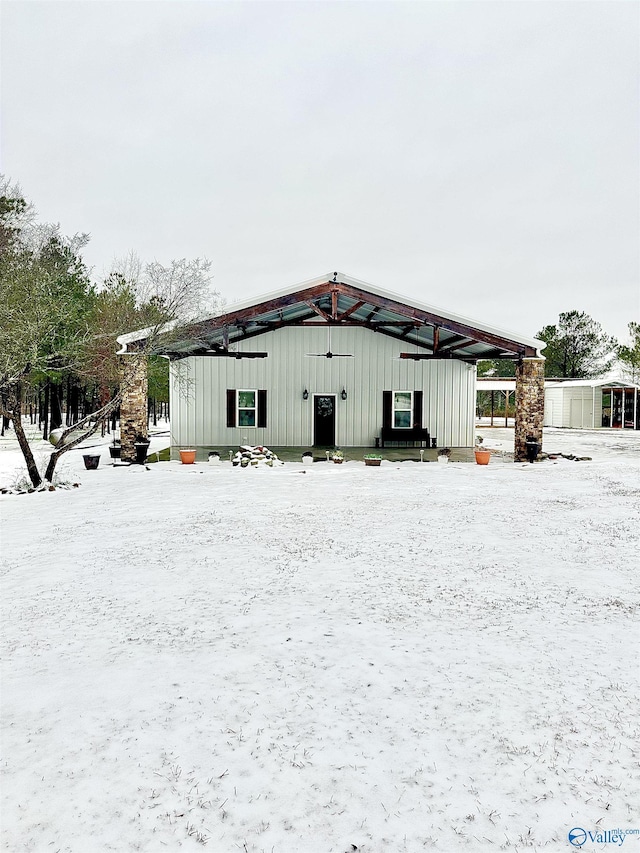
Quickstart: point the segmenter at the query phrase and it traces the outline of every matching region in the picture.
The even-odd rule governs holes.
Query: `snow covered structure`
[[[476,361],[489,358],[510,358],[517,362],[516,456],[524,459],[524,442],[531,433],[540,440],[542,431],[544,360],[539,353],[543,343],[386,291],[337,272],[257,298],[236,303],[171,339],[162,353],[171,360],[171,447],[189,446],[203,449],[237,445],[373,447],[379,443],[435,443],[439,446],[467,447],[474,445]],[[120,338],[123,353],[135,352],[136,333]]]
[[[606,428],[640,429],[640,386],[618,379],[606,378],[571,380],[547,379],[544,384],[544,426],[587,429]],[[491,424],[504,418],[506,426],[509,403],[516,391],[516,380],[507,378],[477,377],[477,391],[491,394]]]
[[[586,379],[555,382],[546,382],[545,387],[545,403],[544,426],[578,428],[591,428],[608,427],[630,429],[640,429],[640,386],[618,380],[604,379]]]

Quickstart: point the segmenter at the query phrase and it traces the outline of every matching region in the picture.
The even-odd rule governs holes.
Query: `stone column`
[[[136,462],[136,454],[134,443],[140,437],[147,439],[147,415],[148,381],[147,359],[146,354],[132,353],[122,356],[122,378],[121,382],[122,396],[120,411],[121,457],[122,461]]]
[[[544,359],[526,358],[516,365],[515,437],[514,456],[515,461],[526,461],[526,441],[530,436],[542,445],[542,435],[544,415]]]

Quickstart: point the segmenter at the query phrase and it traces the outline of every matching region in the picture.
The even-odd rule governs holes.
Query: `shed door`
[[[335,444],[335,411],[336,395],[314,395],[314,437],[313,442],[314,446],[323,447],[333,447]]]
[[[570,428],[583,428],[584,426],[582,422],[582,400],[574,398],[570,400]]]

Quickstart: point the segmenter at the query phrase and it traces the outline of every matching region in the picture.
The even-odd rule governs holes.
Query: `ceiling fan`
[[[354,357],[354,354],[333,353],[331,349],[331,325],[328,328],[328,348],[327,352],[323,353],[307,353],[305,357],[322,357],[330,359],[336,357]]]

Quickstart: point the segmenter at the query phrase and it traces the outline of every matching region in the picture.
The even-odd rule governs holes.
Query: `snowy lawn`
[[[593,461],[492,465],[385,463],[378,469],[355,463],[251,469],[171,463],[113,469],[105,455],[98,471],[82,472],[80,489],[2,497],[2,772],[3,848],[10,851],[185,851],[325,853],[440,850],[570,850],[567,831],[640,827],[638,679],[638,568],[640,564],[640,435],[631,436],[620,452],[617,435],[588,433]],[[7,447],[0,454],[4,483],[18,456]],[[627,835],[623,849],[640,850],[640,835]],[[557,449],[583,453],[574,430],[571,446]],[[72,451],[68,465],[79,472],[80,452]],[[588,840],[583,849],[604,849]]]

